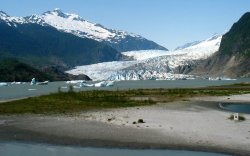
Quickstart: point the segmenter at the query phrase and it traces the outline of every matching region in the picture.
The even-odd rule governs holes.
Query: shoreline
[[[5,127],[3,130],[1,126],[0,135],[0,140],[3,142],[17,142],[34,144],[43,144],[61,146],[87,147],[97,148],[118,149],[123,149],[142,150],[146,149],[157,150],[185,150],[190,151],[205,152],[222,154],[231,155],[231,154],[236,155],[249,155],[249,151],[240,150],[236,149],[232,150],[225,147],[207,146],[200,145],[196,144],[192,145],[191,144],[183,143],[183,140],[178,140],[174,139],[175,143],[172,142],[168,143],[159,143],[154,142],[154,143],[146,141],[138,142],[134,142],[135,140],[118,141],[116,140],[89,139],[88,137],[82,138],[59,136],[38,132],[21,129],[14,127]],[[158,136],[157,135],[158,139],[163,136]],[[6,135],[6,133],[11,134],[13,135]],[[153,130],[151,133],[149,134],[154,134]],[[152,138],[144,138],[148,140]],[[144,134],[148,132],[142,132]]]
[[[37,97],[35,96],[25,96],[27,97],[13,98],[0,100],[0,105],[2,103],[16,101],[21,100],[33,97]],[[36,96],[41,96],[39,95],[38,95]]]
[[[223,101],[238,100],[238,102],[244,97],[250,101],[250,94],[243,95],[231,96],[229,100],[228,97],[200,97],[194,98],[189,101],[178,101],[170,103],[147,106],[128,108],[111,109],[91,111],[70,115],[56,115],[52,116],[42,115],[0,115],[0,140],[5,141],[22,141],[60,145],[69,145],[87,147],[121,148],[134,149],[165,149],[198,151],[239,155],[250,155],[250,149],[247,148],[250,146],[250,130],[249,126],[250,115],[246,114],[247,121],[236,123],[227,119],[228,116],[233,113],[224,110],[220,110],[217,103]],[[132,124],[133,121],[137,121],[141,117],[146,123],[136,124]]]

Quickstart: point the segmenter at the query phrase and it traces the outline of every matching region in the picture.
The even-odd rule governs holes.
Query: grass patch
[[[0,104],[0,114],[20,114],[25,113],[44,114],[65,113],[69,113],[82,111],[94,109],[110,108],[129,107],[147,105],[155,104],[155,102],[151,100],[147,100],[139,101],[131,100],[127,97],[122,94],[116,94],[115,92],[105,91],[95,91],[81,92],[77,93],[71,91],[66,93],[64,92],[60,92],[48,95],[47,95],[14,101],[3,103]]]
[[[106,91],[96,90],[90,91],[76,92],[72,89],[69,90],[69,92],[61,92],[60,90],[56,93],[47,95],[14,101],[3,103],[0,104],[0,114],[21,114],[25,113],[44,114],[60,114],[78,112],[89,110],[98,109],[112,108],[127,107],[131,107],[156,104],[158,102],[169,102],[178,100],[182,101],[183,100],[185,101],[192,97],[197,96],[221,96],[237,94],[241,94],[250,93],[250,87],[235,87],[221,86],[219,87],[215,87],[184,89],[144,89],[128,90]],[[137,100],[132,97],[150,97],[148,98],[140,98],[143,100]]]

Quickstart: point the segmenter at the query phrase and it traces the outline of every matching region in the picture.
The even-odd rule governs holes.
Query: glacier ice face
[[[91,77],[92,80],[97,81],[103,80],[107,80],[110,76],[111,75],[125,68],[133,65],[139,62],[137,61],[114,61],[112,62],[106,62],[95,64],[82,66],[78,66],[73,69],[69,71],[66,71],[67,73],[75,75],[79,75],[84,73],[90,77]]]
[[[72,70],[66,72],[77,75],[80,74],[84,74],[88,75],[91,79],[96,80],[147,80],[151,79],[156,80],[160,80],[187,79],[191,79],[195,77],[191,75],[186,75],[191,69],[193,65],[197,65],[198,61],[203,60],[207,58],[216,52],[219,48],[222,36],[222,35],[213,36],[213,37],[190,46],[180,50],[170,51],[154,51],[156,50],[148,51],[135,51],[124,53],[131,57],[138,58],[134,61],[124,61],[108,62],[96,64],[85,66],[79,66]],[[149,59],[147,56],[151,54]]]

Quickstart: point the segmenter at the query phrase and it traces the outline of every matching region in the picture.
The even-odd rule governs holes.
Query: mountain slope
[[[0,82],[8,82],[17,81],[28,82],[34,77],[41,81],[49,80],[53,80],[52,79],[51,75],[44,73],[28,65],[15,60],[3,60],[5,61],[0,61]]]
[[[118,60],[121,58],[121,54],[117,51],[109,46],[91,39],[78,37],[69,33],[62,32],[50,26],[44,26],[34,23],[27,23],[23,18],[19,18],[11,17],[1,11],[0,16],[0,59],[9,58],[16,58],[33,65],[40,66],[58,65],[68,67],[72,67],[78,65],[88,64],[109,61]]]
[[[216,76],[240,77],[249,77],[250,75],[250,13],[248,12],[243,15],[239,20],[239,21],[234,24],[233,25],[228,33],[224,34],[222,38],[221,45],[218,52],[216,53],[193,71],[194,74],[198,74],[202,75],[206,74]]]
[[[152,41],[146,39],[139,35],[134,34],[112,29],[105,28],[105,27],[99,24],[93,23],[90,22],[85,20],[78,15],[74,14],[64,13],[59,9],[54,9],[56,10],[46,12],[41,16],[40,17],[45,23],[50,25],[60,30],[71,33],[77,36],[85,38],[89,38],[102,42],[106,43],[117,50],[123,52],[121,51],[141,50],[154,49],[167,50],[166,48],[159,45]]]
[[[21,82],[27,82],[31,81],[32,78],[36,78],[39,81],[44,81],[48,80],[53,81],[57,81],[77,79],[86,80],[90,80],[90,78],[85,75],[74,76],[69,74],[64,73],[60,68],[56,68],[48,67],[50,68],[45,68],[42,70],[37,69],[29,65],[16,60],[10,59],[6,60],[4,60],[0,61],[0,82],[14,82],[12,81]]]
[[[124,51],[153,49],[168,50],[164,47],[159,45],[152,41],[146,39],[139,35],[137,35],[123,31],[105,28],[104,26],[84,20],[83,18],[78,15],[74,14],[64,13],[59,9],[54,9],[56,10],[46,12],[41,15],[32,15],[27,17],[21,18],[16,18],[14,19],[20,23],[34,23],[45,26],[49,25],[61,31],[73,34],[79,37],[92,39],[97,41],[105,43],[110,46],[121,52]]]
[[[111,80],[128,80],[165,79],[174,79],[178,78],[191,77],[188,75],[180,75],[183,74],[188,74],[197,65],[202,61],[214,54],[219,48],[221,40],[222,35],[218,35],[213,37],[206,40],[202,41],[198,44],[187,47],[181,50],[167,52],[165,51],[165,55],[156,57],[155,51],[152,51],[152,58],[147,58],[143,60],[139,59],[136,61],[125,61],[111,62],[96,64],[85,66],[79,66],[72,70],[68,71],[68,73],[77,75],[78,74],[86,74],[90,76],[94,80],[110,79]],[[136,57],[137,55],[144,56],[143,53],[150,54],[150,51],[135,51],[126,53],[125,54]]]
[[[234,24],[233,25],[229,32],[224,35],[222,41],[219,51],[220,54],[223,55],[233,55],[238,53],[240,54],[249,56],[250,54],[250,12],[246,13],[239,19],[239,21]]]

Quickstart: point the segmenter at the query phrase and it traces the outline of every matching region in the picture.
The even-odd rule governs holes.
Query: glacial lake
[[[84,156],[138,156],[227,156],[223,154],[204,152],[188,151],[184,150],[139,150],[123,149],[101,148],[94,148],[80,147],[68,146],[64,146],[41,144],[33,144],[18,142],[0,142],[0,155],[3,156]]]
[[[75,88],[76,91],[91,90],[103,89],[104,90],[119,90],[128,89],[159,88],[193,88],[210,86],[214,86],[231,84],[243,82],[250,82],[250,78],[244,78],[246,79],[229,80],[225,80],[211,81],[203,79],[189,80],[162,80],[158,81],[154,80],[129,81],[123,81],[115,82],[114,86],[110,87],[99,87],[101,88],[89,87]],[[70,85],[76,85],[74,84],[68,84],[65,82],[51,82],[50,81],[48,85],[32,85],[28,82],[25,84],[15,84],[11,85],[10,82],[8,86],[1,86],[0,89],[0,101],[11,99],[21,98],[33,96],[42,95],[50,93],[57,92],[60,86],[62,91],[67,91]],[[94,82],[90,82],[88,83],[92,83]]]

